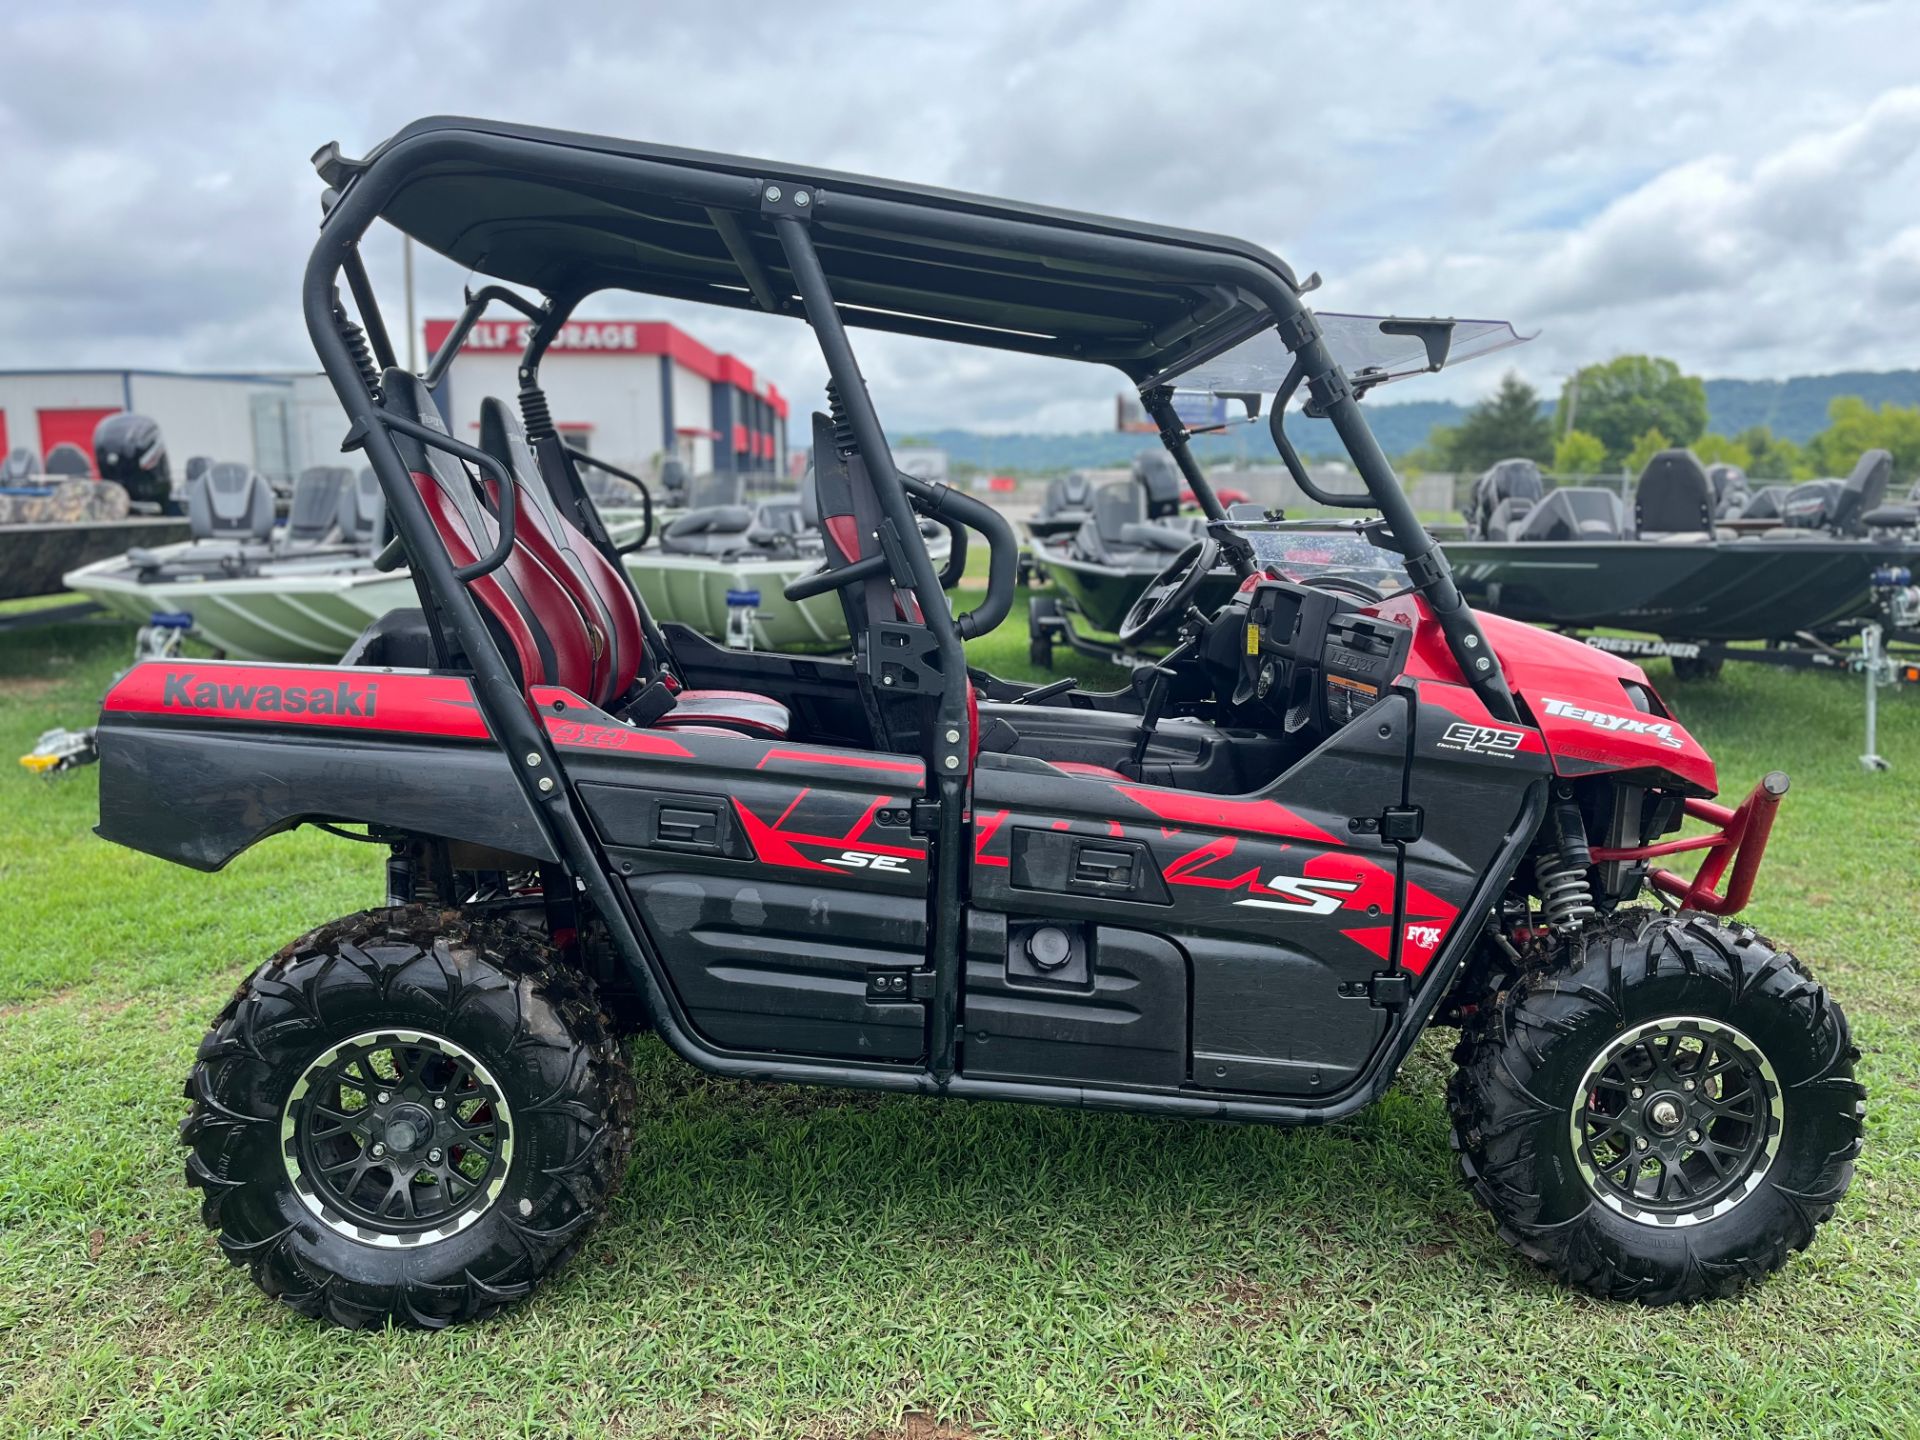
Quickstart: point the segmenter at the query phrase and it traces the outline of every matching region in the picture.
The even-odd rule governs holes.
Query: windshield
[[[1376,546],[1353,527],[1330,527],[1323,530],[1298,528],[1290,524],[1237,523],[1232,527],[1252,544],[1257,568],[1274,570],[1289,579],[1309,584],[1315,576],[1333,574],[1364,580],[1385,595],[1412,588],[1400,555]]]
[[[1528,341],[1505,320],[1446,320],[1315,312],[1333,356],[1360,389],[1465,362]],[[1256,392],[1267,395],[1276,392],[1292,367],[1293,356],[1271,325],[1217,355],[1162,377],[1160,383],[1171,383],[1178,390],[1215,394]],[[1440,364],[1433,363],[1429,340],[1447,338],[1451,335]]]

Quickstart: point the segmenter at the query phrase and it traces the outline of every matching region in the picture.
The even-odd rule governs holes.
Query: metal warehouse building
[[[667,456],[679,457],[694,475],[716,470],[786,472],[788,402],[778,389],[733,355],[717,354],[667,321],[574,320],[564,326],[541,365],[540,378],[558,428],[573,445],[624,467],[646,472]],[[476,436],[480,402],[491,395],[512,403],[520,390],[516,368],[526,340],[527,321],[477,322],[449,369],[438,397],[455,436]],[[454,328],[453,319],[428,320],[424,333],[429,354],[437,350]]]
[[[182,474],[187,456],[250,462],[268,478],[288,478],[309,465],[336,461],[347,423],[330,387],[321,376],[271,372],[203,374],[148,370],[76,369],[0,372],[0,452],[25,447],[43,458],[57,443],[72,443],[90,456],[94,428],[106,415],[129,410],[151,416],[160,424],[176,478]]]
[[[668,322],[574,321],[565,326],[543,364],[542,377],[557,424],[575,446],[645,474],[668,455],[679,457],[695,475],[714,470],[786,472],[788,403],[775,387],[733,355],[718,354]],[[0,455],[22,446],[44,458],[55,445],[69,441],[90,455],[94,428],[103,417],[126,409],[152,417],[160,426],[177,479],[191,456],[250,463],[270,480],[288,480],[310,465],[339,463],[347,422],[328,382],[318,374],[266,371],[206,374],[137,369],[0,371]],[[477,323],[436,394],[455,436],[477,437],[480,401],[491,394],[513,403],[518,395],[517,363],[526,335],[523,321]],[[428,320],[425,329],[428,355],[452,332],[453,320]]]

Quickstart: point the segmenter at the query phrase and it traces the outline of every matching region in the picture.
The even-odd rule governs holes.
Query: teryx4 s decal
[[[1319,915],[1330,914],[1342,908],[1346,896],[1360,889],[1360,882],[1275,874],[1266,880],[1265,889],[1273,898],[1251,896],[1235,901],[1236,905]]]

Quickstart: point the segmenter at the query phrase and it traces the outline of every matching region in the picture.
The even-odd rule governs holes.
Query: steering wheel
[[[1123,646],[1134,647],[1184,614],[1204,581],[1219,559],[1221,550],[1220,544],[1209,536],[1195,540],[1180,552],[1156,577],[1131,606],[1116,633]]]

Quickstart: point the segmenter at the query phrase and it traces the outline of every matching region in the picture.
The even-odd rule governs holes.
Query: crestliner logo
[[[1544,707],[1550,715],[1579,722],[1610,732],[1626,732],[1651,736],[1668,748],[1685,748],[1670,722],[1614,714],[1588,709],[1558,699],[1544,699]]]
[[[344,680],[332,685],[303,686],[274,683],[234,683],[198,681],[191,672],[167,675],[161,701],[166,708],[245,711],[265,713],[374,717],[377,704],[377,683],[358,685]]]

